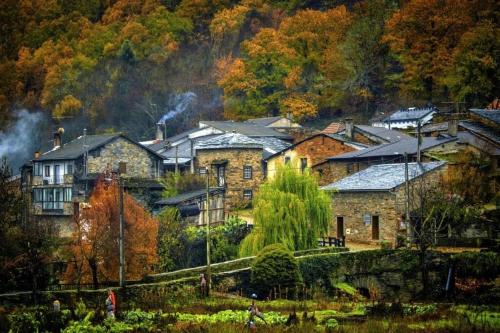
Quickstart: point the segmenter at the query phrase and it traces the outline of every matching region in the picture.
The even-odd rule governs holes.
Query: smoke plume
[[[13,112],[15,113],[14,120],[9,128],[4,132],[0,132],[0,158],[6,157],[15,175],[21,165],[31,159],[35,150],[40,148],[40,135],[36,135],[40,132],[41,125],[44,120],[43,114],[39,112],[35,113],[31,113],[24,109]]]
[[[167,121],[182,113],[187,110],[190,105],[196,100],[197,96],[194,92],[189,91],[184,93],[180,94],[173,95],[172,100],[168,102],[175,107],[162,116],[157,123],[163,125]]]

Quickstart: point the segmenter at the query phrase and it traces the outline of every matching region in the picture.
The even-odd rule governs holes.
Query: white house
[[[399,110],[383,120],[372,123],[372,126],[377,127],[384,127],[389,129],[400,128],[400,129],[417,128],[419,121],[422,126],[430,122],[437,110],[433,107],[429,108],[418,108],[412,107],[404,110]]]

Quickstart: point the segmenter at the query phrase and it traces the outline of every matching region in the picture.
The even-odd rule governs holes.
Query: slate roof
[[[260,118],[248,119],[246,122],[255,124],[263,126],[268,126],[277,121],[278,121],[284,117],[278,116],[274,116],[276,117],[264,117]]]
[[[226,133],[209,139],[198,142],[195,146],[195,149],[199,150],[208,149],[263,149],[263,144],[256,140],[245,135],[238,133]]]
[[[332,122],[324,129],[323,129],[322,133],[329,134],[335,134],[340,132],[344,130],[345,128],[345,124],[340,122]]]
[[[500,124],[500,110],[496,109],[470,109],[470,111],[476,115],[489,120],[496,123],[496,124]]]
[[[58,148],[55,148],[41,155],[38,161],[51,160],[70,160],[75,159],[81,156],[85,153],[84,140],[84,136],[79,136],[79,137],[65,144]],[[161,159],[163,157],[147,147],[136,142],[121,133],[115,134],[87,135],[85,139],[85,143],[88,147],[88,151],[91,151],[108,143],[119,137],[121,137],[141,147],[157,157]]]
[[[439,123],[430,123],[423,126],[420,131],[422,133],[427,133],[439,131],[440,132],[447,131],[448,129],[448,122],[441,122]],[[413,132],[416,133],[416,130]]]
[[[356,151],[346,153],[329,158],[328,161],[342,161],[355,160],[370,159],[382,157],[401,156],[405,153],[412,155],[417,153],[417,138],[410,138],[394,142],[371,147]],[[455,140],[456,138],[426,137],[422,138],[421,151]]]
[[[280,132],[270,127],[267,127],[247,122],[220,121],[203,121],[199,124],[204,124],[222,131],[228,133],[234,132],[242,134],[249,137],[275,137],[286,140],[293,140],[293,137],[285,133]]]
[[[262,144],[264,149],[263,152],[263,159],[266,159],[275,154],[291,146],[292,144],[290,143],[277,138],[271,137],[255,137],[251,139],[253,139],[258,142]]]
[[[181,204],[184,202],[190,201],[199,198],[203,198],[206,194],[206,189],[200,189],[180,194],[174,197],[169,198],[160,200],[155,203],[156,205],[161,206],[173,206]],[[209,195],[212,195],[223,192],[223,188],[209,188]]]
[[[394,164],[385,164],[375,165],[330,184],[321,188],[324,190],[334,190],[340,192],[355,192],[388,191],[405,183],[405,163],[396,163]],[[435,170],[445,165],[445,162],[440,162],[416,163],[408,163],[408,170],[409,180],[412,180],[430,171]]]
[[[358,129],[371,135],[376,136],[388,142],[394,142],[403,139],[411,138],[411,136],[397,130],[387,129],[383,127],[377,127],[365,125],[354,125],[354,127]]]
[[[415,109],[411,108],[409,109],[399,110],[392,114],[388,117],[384,119],[384,122],[392,122],[407,121],[418,120],[423,118],[429,114],[436,111],[436,109],[434,108],[429,108]]]
[[[461,121],[460,126],[473,133],[480,136],[495,142],[496,144],[500,145],[500,133],[480,123],[472,121]]]

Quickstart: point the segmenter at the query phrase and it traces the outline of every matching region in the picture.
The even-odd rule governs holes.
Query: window
[[[43,200],[43,189],[34,189],[33,192],[33,198],[34,202],[42,202]]]
[[[222,187],[226,186],[225,185],[225,166],[218,166],[217,169],[217,186]]]
[[[34,163],[34,176],[42,176],[42,167],[41,163]]]
[[[248,189],[249,190],[244,190],[243,195],[244,199],[247,200],[252,200],[253,196],[253,194],[252,190]]]
[[[289,156],[285,156],[284,161],[285,164],[289,164],[291,159],[290,158]]]
[[[66,174],[73,174],[73,166],[72,164],[68,164],[67,166],[67,170]]]
[[[243,173],[243,178],[246,179],[252,179],[252,166],[244,166]]]
[[[301,172],[303,173],[307,167],[307,158],[301,158],[300,161]]]
[[[50,177],[50,166],[48,165],[46,166],[45,167],[45,177]]]
[[[206,167],[200,167],[202,168],[198,168],[198,171],[199,175],[205,175],[207,170]]]

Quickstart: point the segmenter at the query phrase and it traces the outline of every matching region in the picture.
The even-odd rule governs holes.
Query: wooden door
[[[337,219],[337,238],[341,240],[344,235],[344,220],[343,216],[338,216]]]
[[[379,240],[379,216],[372,216],[372,240]]]

